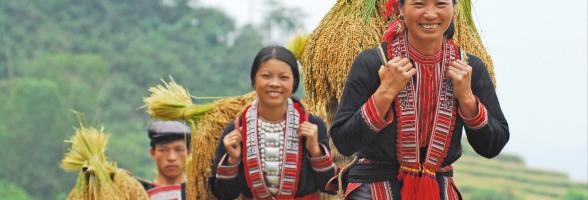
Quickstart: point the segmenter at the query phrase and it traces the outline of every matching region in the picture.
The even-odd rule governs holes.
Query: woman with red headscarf
[[[461,155],[461,142],[462,132],[465,127],[468,141],[476,152],[484,157],[491,158],[499,154],[509,139],[508,124],[502,112],[491,80],[484,64],[478,57],[464,53],[452,40],[455,0],[401,0],[387,2],[388,15],[394,15],[381,46],[385,55],[380,56],[377,48],[367,50],[358,55],[352,66],[330,133],[334,144],[343,155],[357,154],[358,159],[349,168],[346,177],[348,183],[345,194],[347,199],[400,199],[407,200],[462,199],[452,180],[452,165]]]

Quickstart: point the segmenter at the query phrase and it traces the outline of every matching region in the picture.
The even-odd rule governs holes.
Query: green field
[[[477,199],[481,196],[488,197],[487,199],[513,199],[536,200],[575,199],[588,199],[588,191],[586,183],[573,183],[565,173],[531,168],[525,165],[522,159],[514,155],[503,154],[494,159],[487,159],[477,155],[468,147],[464,147],[464,154],[454,165],[455,172],[454,179],[465,199]],[[468,143],[464,141],[464,145]]]

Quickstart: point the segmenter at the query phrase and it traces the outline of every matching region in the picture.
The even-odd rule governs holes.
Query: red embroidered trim
[[[458,192],[454,186],[454,183],[452,178],[450,177],[444,177],[445,181],[445,189],[444,187],[445,193],[445,200],[460,200]]]
[[[171,185],[167,186],[162,186],[153,188],[147,191],[148,195],[151,197],[160,193],[175,191],[177,191],[179,194],[181,191],[181,185]]]
[[[261,165],[261,160],[259,152],[259,142],[257,130],[257,115],[256,102],[246,108],[242,117],[241,122],[243,131],[242,138],[244,146],[242,154],[244,165],[245,178],[253,196],[257,199],[263,200],[268,199],[293,199],[298,188],[300,168],[300,164],[302,160],[302,146],[297,132],[299,125],[294,125],[291,123],[302,123],[306,117],[300,105],[288,99],[288,112],[286,122],[286,132],[284,136],[284,151],[280,181],[280,187],[275,197],[270,193],[266,184]]]
[[[332,156],[330,152],[328,151],[327,147],[322,144],[320,144],[321,147],[325,153],[325,155],[318,157],[312,157],[309,159],[311,164],[311,166],[315,171],[322,172],[330,169],[335,167],[334,166]]]
[[[388,182],[389,181],[381,181],[383,182],[379,182],[371,183],[370,186],[372,197],[371,195],[372,200],[393,200],[393,196],[391,190],[391,188]]]
[[[438,91],[437,110],[426,159],[423,167],[433,172],[438,170],[448,151],[455,119],[455,99],[453,96],[453,88],[445,73],[450,62],[458,58],[454,50],[454,46],[450,45],[445,41],[443,47],[443,60],[440,75],[441,73],[443,78],[439,79],[441,88]],[[402,166],[417,169],[421,169],[421,165],[419,161],[420,148],[418,135],[419,131],[416,108],[417,108],[415,95],[419,89],[419,85],[410,80],[406,87],[399,93],[395,102],[398,120],[397,141],[397,151],[399,160]],[[397,54],[393,56],[409,56],[407,50],[407,44],[405,35],[400,35],[397,40],[393,41],[391,46],[395,49],[389,53]]]
[[[238,175],[239,167],[240,162],[234,165],[223,165],[228,156],[228,155],[226,152],[221,159],[218,165],[216,173],[216,177],[219,179],[229,179],[234,178]]]
[[[464,123],[468,128],[473,129],[479,129],[483,127],[487,124],[488,120],[487,111],[486,107],[481,103],[477,97],[476,96],[476,101],[478,105],[478,111],[477,115],[471,118],[467,118],[463,116],[463,115],[460,108],[459,110],[458,108],[460,117],[462,118]]]
[[[393,122],[394,117],[392,113],[392,109],[391,108],[388,112],[388,118],[384,120],[384,117],[380,115],[376,107],[375,99],[373,94],[361,108],[362,117],[370,129],[375,132],[378,132]]]
[[[347,199],[347,198],[351,193],[359,188],[364,184],[361,183],[348,183],[347,187],[345,191],[346,191],[344,197],[345,195],[345,199]]]
[[[456,46],[452,45],[447,41],[443,41],[443,59],[440,67],[436,68],[436,73],[440,75],[436,84],[440,87],[437,91],[437,105],[427,152],[424,163],[420,164],[420,141],[419,134],[423,134],[420,125],[417,100],[421,85],[418,76],[416,82],[412,78],[405,88],[400,91],[395,100],[395,110],[398,118],[397,135],[397,156],[401,166],[399,172],[399,180],[403,182],[401,190],[401,195],[403,199],[439,199],[439,191],[438,184],[435,178],[436,172],[441,166],[448,152],[455,123],[456,109],[456,101],[453,95],[453,87],[452,83],[446,76],[446,72],[450,63],[459,58],[456,52]],[[411,58],[408,52],[408,44],[405,33],[393,41],[389,42],[389,57],[399,56]],[[417,73],[421,69],[417,68]]]
[[[430,56],[424,55],[412,48],[409,43],[408,47],[409,53],[410,58],[414,61],[418,63],[425,64],[435,64],[441,62],[443,58],[443,50],[439,51],[435,54]]]

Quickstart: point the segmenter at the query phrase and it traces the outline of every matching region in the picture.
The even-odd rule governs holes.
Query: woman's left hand
[[[447,74],[453,83],[454,88],[454,94],[459,102],[462,113],[468,117],[474,117],[477,113],[477,102],[476,98],[473,93],[471,87],[472,67],[466,63],[460,60],[456,60],[450,64]]]
[[[306,140],[305,144],[305,148],[310,152],[311,157],[315,157],[323,155],[322,154],[318,141],[318,126],[314,124],[307,121],[305,121],[300,125],[299,134],[300,136]]]

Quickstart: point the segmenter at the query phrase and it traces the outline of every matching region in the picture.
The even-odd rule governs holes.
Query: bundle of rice
[[[473,21],[471,13],[471,0],[458,0],[455,11],[456,17],[455,23],[456,27],[454,38],[462,50],[477,56],[485,63],[493,83],[496,87],[496,82],[495,77],[493,63],[491,58],[484,46],[481,39],[476,27]]]
[[[301,61],[304,79],[305,97],[309,101],[308,107],[312,112],[327,116],[327,122],[331,122],[336,107],[343,90],[344,85],[351,65],[354,59],[361,51],[372,47],[376,47],[380,43],[385,27],[385,22],[382,17],[385,10],[384,4],[385,0],[338,0],[334,6],[326,15],[322,20],[319,25],[311,34],[305,46]]]
[[[76,130],[74,135],[71,139],[66,141],[72,145],[69,151],[61,162],[61,166],[65,171],[80,172],[75,186],[66,199],[83,199],[88,200],[109,199],[149,199],[141,184],[125,171],[117,168],[115,164],[107,161],[105,154],[106,145],[109,137],[100,130],[93,128],[86,128],[82,126]]]
[[[144,102],[147,107],[147,111],[150,116],[164,120],[196,120],[205,113],[211,110],[215,107],[214,103],[204,104],[192,104],[192,98],[188,91],[171,79],[169,83],[162,80],[163,85],[159,85],[149,88],[151,96],[144,98]]]

